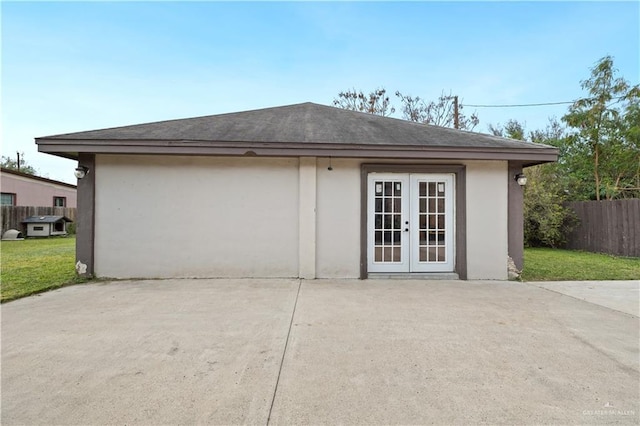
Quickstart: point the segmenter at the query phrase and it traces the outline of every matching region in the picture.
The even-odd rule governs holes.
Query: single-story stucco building
[[[366,278],[374,275],[393,276],[458,277],[462,279],[506,279],[509,255],[521,268],[523,249],[523,189],[516,180],[523,167],[557,160],[557,150],[549,146],[405,121],[310,103],[36,138],[39,151],[77,160],[82,178],[78,180],[77,257],[81,271],[101,277],[129,278],[182,277],[247,277]]]

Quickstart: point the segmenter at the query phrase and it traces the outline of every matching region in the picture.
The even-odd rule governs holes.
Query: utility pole
[[[453,96],[448,96],[440,98],[443,99],[449,100],[453,99],[453,105],[454,123],[454,127],[455,129],[459,129],[459,100],[457,95]]]
[[[459,129],[459,110],[458,97],[457,95],[453,97],[454,101],[454,127],[455,129]]]

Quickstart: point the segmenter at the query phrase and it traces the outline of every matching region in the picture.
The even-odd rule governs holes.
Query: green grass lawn
[[[3,302],[67,285],[87,281],[76,277],[74,268],[75,250],[75,237],[57,238],[29,239],[22,241],[0,241],[1,259],[1,298]],[[576,251],[542,248],[526,248],[524,254],[524,270],[522,276],[523,281],[601,280],[623,280],[640,279],[640,258],[628,258]]]
[[[608,255],[577,251],[543,248],[527,248],[524,252],[524,269],[521,277],[523,281],[552,281],[575,280],[640,280],[640,258],[619,257]]]
[[[56,237],[43,239],[27,239],[23,241],[0,241],[1,259],[1,302],[60,287],[65,285],[85,281],[76,278],[74,266],[75,252],[75,237]]]

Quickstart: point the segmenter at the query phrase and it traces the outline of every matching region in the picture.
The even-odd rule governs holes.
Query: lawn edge
[[[87,279],[77,278],[73,280],[62,284],[56,284],[36,290],[18,295],[0,298],[0,304],[2,304],[21,299],[27,297],[43,293],[62,288],[76,285],[85,284],[92,282],[97,280],[87,278]]]

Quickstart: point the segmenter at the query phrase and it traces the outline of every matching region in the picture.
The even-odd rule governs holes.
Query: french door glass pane
[[[446,262],[446,234],[448,231],[445,226],[445,218],[446,210],[445,199],[446,183],[439,181],[434,181],[430,182],[419,182],[418,185],[419,200],[418,204],[419,248],[419,262]]]
[[[401,262],[402,256],[401,238],[402,216],[402,182],[398,181],[384,180],[375,180],[374,185],[375,190],[374,193],[375,197],[374,202],[375,207],[374,218],[374,261],[384,263],[393,263]]]

